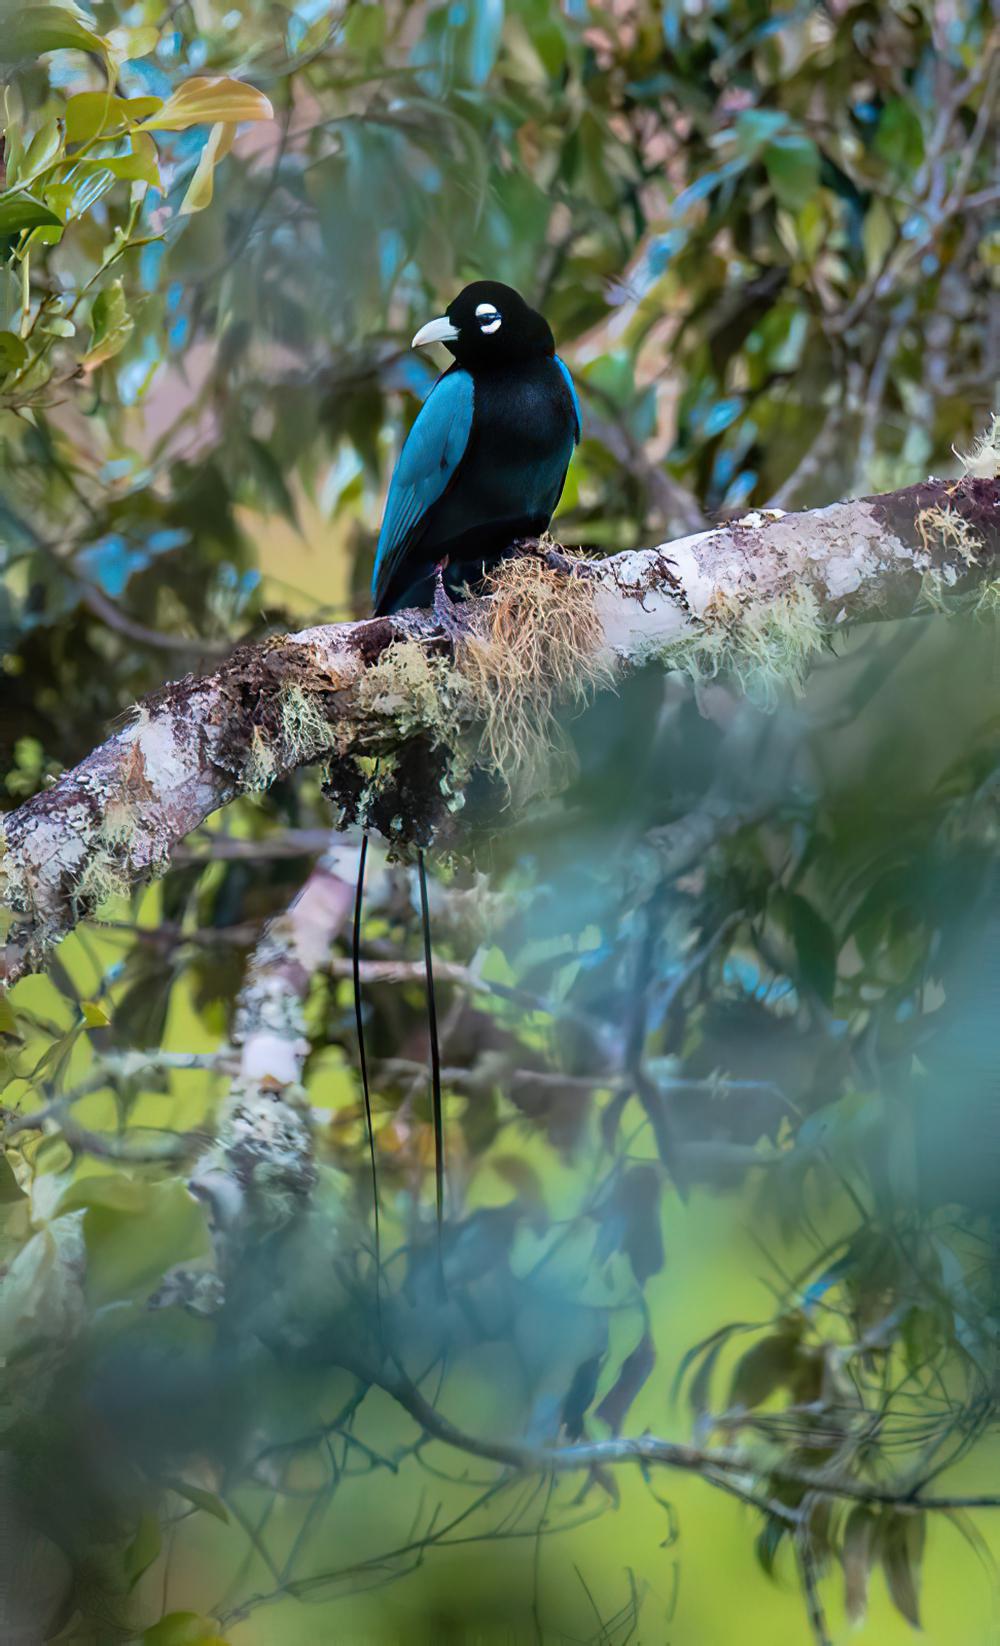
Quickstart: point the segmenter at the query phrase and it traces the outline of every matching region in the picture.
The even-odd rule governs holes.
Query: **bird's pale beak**
[[[432,320],[420,328],[412,340],[411,347],[418,347],[437,342],[449,342],[458,338],[459,332],[447,316],[443,316]]]

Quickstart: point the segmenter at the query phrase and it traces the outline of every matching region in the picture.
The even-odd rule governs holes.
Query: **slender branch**
[[[314,974],[324,964],[330,945],[347,921],[354,899],[351,879],[338,871],[351,848],[331,843],[286,911],[269,922],[251,958],[237,1004],[231,1039],[239,1062],[236,1075],[219,1111],[216,1142],[196,1166],[189,1185],[211,1208],[218,1255],[224,1259],[219,1243],[252,1215],[258,1225],[277,1226],[307,1202],[316,1180],[309,1101],[301,1084],[309,1043],[306,1036],[304,1008]]]
[[[344,1361],[356,1375],[384,1389],[433,1438],[470,1455],[486,1458],[517,1472],[567,1472],[630,1463],[643,1467],[656,1464],[700,1475],[717,1485],[716,1476],[744,1478],[765,1475],[772,1483],[803,1488],[821,1498],[931,1510],[1000,1508],[1000,1493],[922,1495],[919,1485],[883,1485],[778,1463],[761,1466],[751,1457],[709,1450],[647,1434],[559,1446],[533,1446],[517,1442],[472,1436],[455,1425],[434,1407],[401,1370],[376,1372]]]

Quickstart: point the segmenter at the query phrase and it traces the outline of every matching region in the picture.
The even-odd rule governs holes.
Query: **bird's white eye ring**
[[[476,317],[480,324],[481,333],[490,334],[495,332],[501,327],[502,317],[493,304],[484,303],[477,306],[476,311]]]

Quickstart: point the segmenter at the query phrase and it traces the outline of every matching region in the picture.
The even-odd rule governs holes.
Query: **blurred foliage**
[[[419,970],[366,985],[389,1305],[408,1368],[470,1433],[546,1440],[651,1431],[744,1448],[752,1510],[662,1472],[524,1483],[427,1440],[336,1360],[371,1336],[370,1195],[344,938],[310,987],[306,1087],[319,1115],[320,1187],[309,1220],[247,1242],[222,1308],[147,1307],[178,1268],[210,1273],[207,1220],[183,1186],[227,1079],[211,1062],[230,1031],[248,951],[302,883],[330,817],[315,773],[304,773],[212,821],[159,885],[65,942],[49,969],[0,1002],[0,1054],[10,1110],[49,1118],[9,1134],[0,1179],[5,1268],[0,1283],[0,1524],[12,1505],[37,1541],[12,1555],[34,1624],[79,1641],[211,1642],[496,1638],[804,1639],[803,1604],[739,1564],[751,1546],[768,1576],[800,1576],[834,1621],[872,1611],[859,1639],[884,1645],[919,1617],[938,1646],[989,1639],[989,1521],[916,1514],[908,1491],[990,1489],[996,1390],[997,991],[1000,985],[995,631],[931,615],[839,645],[799,701],[770,713],[651,671],[575,723],[576,783],[432,884],[435,954],[464,971],[439,989],[448,1096],[448,1306],[433,1294],[426,1027]],[[945,470],[999,403],[998,42],[990,5],[540,4],[136,5],[5,7],[4,191],[0,194],[0,632],[4,803],[36,793],[145,690],[297,615],[362,611],[387,468],[434,370],[404,343],[470,275],[511,280],[546,311],[580,385],[587,429],[565,495],[559,534],[595,547],[635,546],[752,502],[816,502]],[[365,960],[420,959],[416,893],[405,870],[374,867]],[[788,1484],[782,1466],[902,1485],[896,1505],[836,1503]],[[964,1538],[973,1555],[961,1596],[947,1575]]]

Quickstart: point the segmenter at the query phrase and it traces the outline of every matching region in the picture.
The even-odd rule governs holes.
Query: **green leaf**
[[[924,1513],[908,1513],[900,1511],[883,1516],[879,1539],[882,1562],[891,1596],[898,1610],[915,1628],[920,1628],[919,1605],[919,1582],[925,1530]]]
[[[661,1222],[661,1187],[659,1171],[655,1166],[643,1164],[632,1167],[623,1174],[615,1193],[615,1207],[621,1226],[621,1245],[627,1255],[635,1277],[640,1286],[662,1269],[664,1258]]]
[[[0,1153],[0,1205],[15,1203],[24,1198],[24,1192],[19,1184],[11,1162],[7,1158],[5,1154]]]
[[[190,183],[179,208],[179,215],[190,215],[207,207],[211,202],[213,195],[215,163],[230,151],[235,135],[235,127],[231,124],[216,123],[213,127],[203,148]]]
[[[781,1544],[788,1532],[788,1526],[784,1521],[776,1516],[768,1515],[755,1543],[755,1550],[758,1561],[763,1571],[770,1577],[774,1576],[775,1562]]]
[[[60,152],[62,147],[62,139],[57,121],[53,118],[43,124],[32,138],[23,162],[23,175],[28,180],[46,168]]]
[[[142,1215],[149,1203],[152,1185],[138,1180],[134,1180],[116,1172],[109,1172],[82,1179],[70,1184],[57,1203],[53,1216],[58,1217],[80,1209],[102,1208],[120,1213]]]
[[[273,119],[273,108],[264,94],[243,82],[224,76],[194,77],[183,83],[160,108],[143,123],[145,130],[183,130],[195,125],[269,120]]]
[[[88,141],[102,133],[136,125],[149,118],[163,107],[163,100],[154,96],[123,98],[107,92],[89,91],[71,97],[66,106],[65,117],[67,143],[78,143]]]
[[[94,1001],[84,1000],[81,1004],[81,1011],[86,1025],[93,1028],[106,1027],[110,1022],[110,1017],[103,1007]]]
[[[0,1034],[20,1039],[17,1017],[13,1007],[5,996],[0,996]],[[4,337],[13,337],[13,334],[5,333],[0,333],[0,340]],[[14,338],[14,342],[21,342],[21,339]],[[22,358],[25,351],[22,342]]]
[[[57,1205],[57,1216],[71,1209],[85,1208],[84,1237],[87,1254],[87,1292],[96,1307],[114,1299],[145,1297],[173,1264],[205,1256],[208,1244],[203,1211],[178,1177],[159,1183],[109,1173],[84,1179],[70,1185]]]
[[[111,30],[107,37],[107,45],[111,54],[118,62],[133,61],[149,55],[155,50],[159,37],[159,29],[153,25],[140,25],[133,28],[121,27]]]
[[[730,1391],[730,1404],[751,1409],[763,1402],[780,1387],[790,1384],[794,1378],[800,1351],[800,1330],[796,1328],[765,1338],[745,1353],[735,1368]]]
[[[862,243],[864,248],[866,273],[870,276],[882,269],[886,258],[898,235],[896,223],[889,206],[876,196],[866,213],[862,230]]]
[[[72,321],[58,316],[53,316],[39,321],[38,329],[41,333],[64,338],[75,336],[76,328]]]
[[[9,331],[0,331],[0,373],[7,374],[20,369],[27,357],[27,347],[23,339]]]
[[[173,1612],[166,1615],[144,1633],[142,1638],[143,1646],[227,1646],[218,1634],[213,1620],[191,1612]]]
[[[87,369],[94,369],[119,353],[131,334],[134,322],[127,309],[123,284],[120,279],[114,281],[97,295],[91,310],[92,342],[82,364]]]
[[[836,979],[837,947],[832,930],[810,902],[799,894],[781,891],[777,898],[779,909],[795,947],[802,982],[816,994],[824,1003],[829,1004],[833,997]]]
[[[198,1508],[203,1510],[222,1522],[228,1524],[230,1517],[224,1504],[217,1494],[179,1479],[172,1479],[167,1482],[171,1490]]]
[[[6,236],[43,225],[62,226],[61,219],[46,205],[26,193],[11,193],[0,197],[0,236]]]
[[[53,50],[74,49],[105,55],[105,40],[86,25],[80,13],[66,7],[55,5],[31,6],[26,4],[13,15],[5,17],[0,44],[0,62],[12,63]]]
[[[857,1505],[850,1512],[844,1530],[842,1552],[845,1581],[845,1606],[850,1620],[856,1624],[863,1620],[867,1606],[868,1587],[873,1557],[874,1535],[879,1524],[876,1515],[864,1505]]]
[[[137,130],[132,133],[130,139],[130,153],[114,157],[104,162],[119,179],[146,182],[159,189],[161,183],[158,162],[158,153],[155,142],[149,134]]]
[[[764,151],[764,162],[773,191],[780,204],[793,211],[805,205],[819,187],[820,157],[816,144],[805,135],[790,133],[775,138]]]
[[[134,1537],[124,1552],[124,1569],[126,1581],[130,1589],[135,1587],[141,1577],[157,1558],[163,1545],[158,1517],[149,1512],[143,1512]]]
[[[789,125],[789,116],[780,110],[768,109],[749,109],[740,113],[736,121],[734,133],[739,151],[750,156],[756,154],[763,144],[774,142],[778,134]]]
[[[880,117],[874,145],[878,155],[899,172],[913,172],[920,166],[924,157],[924,139],[920,120],[910,104],[899,97],[887,102]]]

